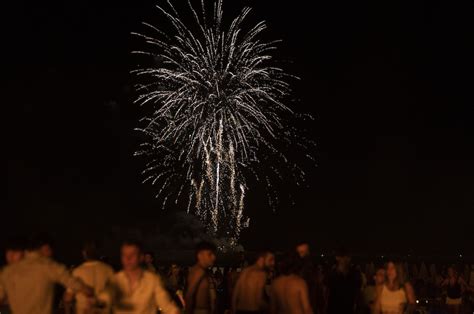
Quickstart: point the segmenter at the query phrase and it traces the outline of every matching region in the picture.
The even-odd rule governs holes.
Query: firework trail
[[[251,10],[246,7],[226,28],[223,23],[223,0],[216,0],[210,14],[202,0],[198,10],[188,1],[192,23],[188,25],[170,2],[165,7],[156,6],[169,23],[172,31],[165,32],[150,24],[144,23],[148,30],[147,35],[134,33],[145,41],[148,48],[134,53],[151,56],[155,62],[152,66],[140,67],[133,71],[138,81],[136,102],[142,105],[148,105],[149,113],[142,119],[143,127],[139,129],[146,134],[146,140],[135,154],[147,157],[148,163],[144,171],[145,181],[160,186],[156,197],[163,197],[163,208],[170,197],[177,203],[182,196],[187,198],[188,211],[198,215],[212,233],[236,240],[246,223],[244,212],[244,199],[248,188],[247,181],[251,178],[264,183],[271,195],[271,177],[281,177],[280,166],[289,167],[294,178],[302,178],[305,173],[297,166],[290,163],[275,143],[280,142],[290,145],[303,145],[301,138],[295,141],[293,129],[284,124],[284,116],[293,116],[292,112],[283,102],[290,90],[287,80],[291,77],[278,67],[272,66],[270,52],[276,49],[277,41],[265,42],[259,39],[260,33],[267,28],[263,21],[246,31],[241,27]],[[264,166],[270,170],[260,174]]]

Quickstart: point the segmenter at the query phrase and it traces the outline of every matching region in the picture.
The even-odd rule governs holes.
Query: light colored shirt
[[[380,304],[381,306],[381,312],[384,314],[402,314],[404,311],[404,307],[407,302],[406,291],[402,288],[395,291],[389,290],[384,284],[381,294]]]
[[[162,282],[161,278],[157,275],[149,271],[144,270],[141,277],[136,284],[132,287],[131,283],[125,272],[121,271],[116,274],[106,294],[102,294],[100,298],[107,303],[112,303],[115,314],[155,314],[159,308],[163,314],[176,314],[180,313],[178,308],[171,299]]]
[[[78,291],[84,288],[84,284],[80,280],[73,277],[64,265],[58,263],[49,258],[43,257],[36,252],[27,252],[24,259],[14,264],[8,266],[4,269],[0,278],[0,295],[3,292],[8,298],[12,313],[19,314],[51,314],[54,291],[54,284],[58,283],[74,291]]]
[[[79,278],[83,282],[89,286],[94,289],[95,295],[99,295],[99,293],[103,292],[107,284],[113,279],[114,273],[113,269],[108,265],[100,261],[87,261],[82,264],[76,268],[72,271],[73,276]],[[87,296],[83,295],[81,292],[76,295],[76,313],[80,314],[86,312],[90,307]]]

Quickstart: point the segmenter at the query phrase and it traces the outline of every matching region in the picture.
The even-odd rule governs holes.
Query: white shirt
[[[0,278],[0,294],[4,293],[8,298],[9,304],[13,313],[20,314],[51,314],[54,291],[54,284],[58,283],[74,291],[81,290],[84,286],[82,282],[71,275],[65,266],[50,259],[42,256],[36,252],[27,252],[24,259],[18,262],[4,268]],[[1,299],[6,296],[0,296]]]
[[[106,294],[100,295],[102,300],[112,304],[115,314],[155,314],[159,308],[165,314],[176,314],[180,313],[176,305],[174,304],[164,286],[160,277],[152,272],[144,270],[141,277],[136,284],[132,287],[129,279],[124,271],[120,271],[115,275],[111,285],[107,290]]]
[[[89,286],[94,289],[95,295],[99,295],[99,293],[103,292],[107,284],[111,282],[114,276],[114,272],[112,268],[108,265],[102,262],[98,261],[87,261],[74,269],[72,273],[74,277],[80,278],[83,282]],[[76,294],[76,313],[80,314],[86,312],[89,308],[89,304],[88,300],[86,296],[80,293]]]

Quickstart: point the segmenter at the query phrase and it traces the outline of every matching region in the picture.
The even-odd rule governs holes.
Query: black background
[[[310,130],[317,145],[317,167],[308,171],[308,189],[284,188],[282,193],[291,192],[296,203],[292,207],[282,201],[275,214],[258,193],[248,192],[247,212],[252,218],[251,227],[243,233],[242,243],[250,248],[265,244],[282,248],[301,238],[309,239],[321,251],[343,243],[355,249],[371,252],[434,252],[453,255],[471,248],[474,238],[473,226],[474,192],[473,107],[474,5],[473,1],[317,1],[229,0],[224,3],[227,22],[242,6],[249,5],[255,8],[249,21],[267,20],[269,27],[267,37],[284,39],[276,56],[289,72],[300,77],[294,84],[294,97],[299,100],[290,106],[298,111],[312,113],[316,118]],[[130,53],[138,44],[129,32],[142,30],[141,20],[160,26],[163,21],[153,1],[16,1],[6,5],[2,67],[6,80],[3,108],[5,143],[3,153],[7,169],[7,197],[2,209],[2,234],[7,235],[35,230],[46,230],[56,235],[59,242],[78,241],[85,235],[105,229],[114,224],[139,226],[144,221],[159,224],[173,209],[162,211],[150,187],[141,185],[140,171],[143,165],[132,154],[139,141],[134,130],[141,110],[132,103],[132,79],[129,72],[137,62]],[[186,9],[185,1],[175,0],[176,7]]]

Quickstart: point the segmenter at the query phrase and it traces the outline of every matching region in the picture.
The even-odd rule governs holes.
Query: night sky
[[[280,193],[292,194],[295,206],[283,201],[274,213],[257,189],[248,191],[247,210],[252,226],[243,233],[242,242],[247,248],[262,245],[285,247],[300,239],[309,239],[319,251],[342,245],[369,252],[430,252],[452,254],[472,249],[474,237],[474,96],[473,92],[474,58],[474,4],[471,0],[449,1],[319,1],[227,0],[225,10],[227,20],[246,4],[255,8],[249,21],[267,20],[269,28],[265,35],[272,39],[283,39],[276,57],[289,72],[302,78],[293,84],[295,102],[290,105],[297,111],[313,113],[315,120],[309,131],[317,146],[316,152],[317,166],[308,170],[308,188],[298,189],[291,185],[281,187]],[[163,21],[151,0],[121,2],[103,0],[99,1],[12,1],[3,10],[6,17],[2,64],[6,91],[3,104],[6,142],[2,156],[6,160],[7,176],[6,203],[2,206],[1,237],[33,230],[46,230],[59,237],[58,241],[78,241],[83,235],[107,229],[110,225],[140,226],[143,222],[160,224],[177,209],[161,210],[151,188],[141,184],[142,161],[132,156],[141,138],[133,129],[139,124],[140,108],[133,104],[133,80],[129,72],[138,61],[129,53],[140,46],[129,32],[142,30],[141,20],[160,26]],[[177,7],[185,7],[185,1],[176,0]]]

